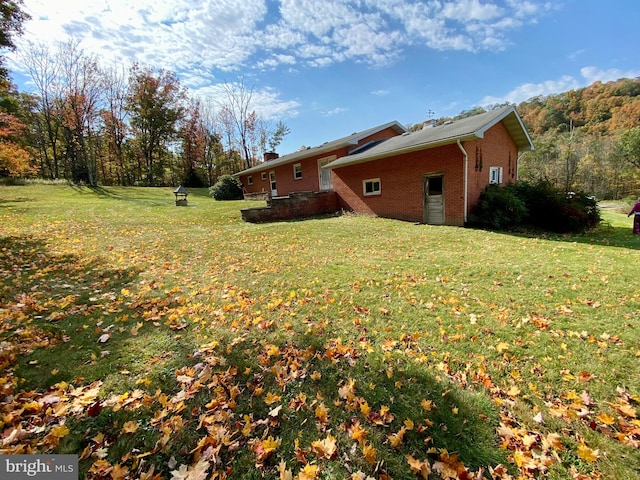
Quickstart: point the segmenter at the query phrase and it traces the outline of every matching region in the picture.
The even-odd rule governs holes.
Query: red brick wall
[[[341,208],[360,213],[419,222],[423,221],[423,177],[428,174],[444,173],[445,223],[449,225],[464,225],[464,192],[463,155],[457,144],[452,144],[336,169],[332,173],[334,189],[339,195]],[[468,204],[469,208],[476,202],[481,191],[489,183],[489,166],[503,166],[503,182],[510,180],[512,171],[515,177],[515,163],[517,156],[517,147],[501,123],[486,131],[484,139],[462,143],[469,156],[469,193]],[[381,195],[363,196],[363,180],[379,178],[381,183]],[[476,170],[476,145],[478,149],[478,158],[482,157],[482,170]]]
[[[473,206],[477,201],[482,190],[489,184],[489,177],[490,167],[503,167],[503,184],[516,182],[516,164],[518,156],[517,146],[502,123],[499,123],[486,132],[483,139],[464,143],[463,145],[469,155],[468,197],[469,207]]]
[[[251,174],[253,181],[253,185],[248,185],[247,179],[248,175],[242,175],[239,177],[246,193],[263,192],[270,192],[269,171],[275,171],[276,179],[276,184],[278,196],[285,196],[293,192],[310,191],[320,191],[319,183],[318,160],[333,155],[337,158],[347,155],[349,151],[371,141],[376,141],[392,137],[399,134],[391,128],[387,128],[363,139],[355,146],[348,148],[342,148],[327,152],[322,153],[300,160],[294,160],[288,163],[274,167],[270,167],[269,162],[264,162],[264,172],[266,172],[266,179],[262,180],[261,171]],[[294,177],[293,165],[300,163],[302,168],[302,178],[296,180]]]

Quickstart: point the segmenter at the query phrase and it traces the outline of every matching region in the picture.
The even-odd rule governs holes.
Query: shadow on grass
[[[0,278],[4,286],[0,292],[0,306],[6,313],[0,335],[0,340],[28,343],[30,339],[21,333],[30,328],[39,339],[37,348],[23,348],[16,373],[24,380],[24,388],[45,389],[60,381],[72,382],[79,377],[88,377],[87,372],[91,373],[89,381],[105,375],[111,367],[91,369],[87,367],[104,348],[97,341],[103,329],[116,320],[123,307],[119,301],[119,292],[137,280],[140,271],[134,268],[110,268],[95,258],[85,259],[73,254],[60,254],[53,251],[45,242],[28,237],[2,237],[0,242]],[[109,347],[117,353],[117,344],[111,343]]]
[[[407,454],[431,462],[440,460],[443,450],[457,456],[468,470],[477,471],[483,467],[507,463],[505,452],[500,449],[496,429],[499,423],[499,413],[490,398],[482,393],[463,389],[444,379],[432,375],[425,366],[406,364],[402,371],[387,376],[387,361],[380,355],[372,354],[355,359],[351,357],[328,358],[324,339],[317,336],[305,335],[289,341],[274,342],[281,354],[270,358],[270,363],[262,363],[260,374],[254,374],[259,347],[251,356],[243,344],[226,350],[226,365],[233,365],[241,372],[250,370],[254,373],[240,379],[240,384],[260,386],[264,391],[260,398],[244,397],[238,401],[236,415],[240,418],[245,414],[257,419],[270,418],[272,409],[282,404],[277,427],[254,433],[258,436],[267,433],[281,438],[281,457],[273,459],[271,469],[283,458],[291,466],[295,465],[294,445],[297,441],[301,449],[309,451],[312,443],[330,434],[336,437],[340,454],[334,459],[320,462],[324,472],[334,472],[335,478],[349,478],[348,471],[363,471],[371,475],[373,466],[365,460],[361,448],[348,432],[358,422],[366,431],[366,442],[377,449],[376,464],[393,478],[414,478],[406,458]],[[240,473],[237,478],[260,478],[260,473],[253,469],[254,453],[241,448],[233,462],[233,471]],[[351,380],[355,383],[355,396],[366,402],[372,413],[368,417],[357,404],[361,401],[351,402],[338,392]],[[391,447],[388,436],[401,430],[407,420],[414,422],[414,428],[406,431],[401,446]],[[304,368],[306,374],[288,384],[282,382],[290,365],[295,369]],[[315,409],[320,404],[327,406],[329,423],[323,426]],[[267,392],[278,394],[282,398],[272,405],[264,402]],[[380,420],[376,415],[387,407],[393,416],[391,421]],[[306,362],[295,360],[296,352],[314,352]],[[305,396],[307,405],[298,409],[292,408],[301,394]],[[312,371],[321,374],[319,381],[312,378]],[[423,401],[432,406],[425,409]]]

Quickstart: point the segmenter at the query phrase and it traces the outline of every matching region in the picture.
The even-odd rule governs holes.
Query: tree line
[[[121,70],[101,66],[96,56],[85,53],[77,42],[71,41],[54,48],[32,44],[18,55],[33,89],[33,93],[18,92],[5,71],[0,82],[0,176],[28,177],[36,175],[44,179],[61,179],[89,185],[125,185],[160,186],[165,185],[212,186],[220,175],[233,173],[252,166],[261,159],[267,150],[274,150],[290,131],[283,122],[275,123],[261,118],[253,108],[253,89],[242,82],[226,84],[217,98],[194,98],[181,84],[175,73],[135,64]],[[16,27],[24,20],[24,16],[16,20]],[[0,4],[20,4],[3,0]]]
[[[15,50],[14,38],[22,34],[22,25],[29,17],[23,12],[21,0],[0,0],[0,177],[22,177],[37,176],[47,179],[61,179],[92,185],[166,185],[211,186],[222,175],[235,173],[260,162],[265,151],[274,151],[290,130],[282,121],[275,123],[261,118],[253,108],[253,89],[241,82],[226,85],[216,98],[193,98],[181,84],[174,72],[133,64],[121,70],[101,66],[97,58],[84,52],[76,42],[69,42],[54,48],[32,44],[18,55],[33,87],[34,93],[19,92],[10,80],[2,50]],[[555,95],[535,97],[516,106],[537,148],[521,156],[518,178],[532,182],[543,181],[563,191],[585,191],[601,199],[619,198],[640,192],[640,78],[601,83]],[[475,107],[452,118],[439,118],[437,123],[478,114],[504,105]]]

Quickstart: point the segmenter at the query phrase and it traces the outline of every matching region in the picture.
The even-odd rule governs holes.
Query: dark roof
[[[175,189],[173,193],[176,194],[180,194],[187,195],[188,193],[187,189],[181,185]]]
[[[514,107],[510,106],[504,108],[431,127],[427,127],[415,132],[406,133],[386,140],[362,152],[342,157],[328,164],[325,168],[336,168],[415,151],[452,143],[464,140],[483,138],[485,132],[499,122],[503,122],[520,151],[534,149],[533,144],[521,119]]]
[[[311,147],[306,149],[282,156],[276,159],[261,163],[255,166],[237,173],[234,176],[249,174],[258,172],[281,165],[289,163],[320,154],[324,153],[328,153],[337,149],[350,146],[355,146],[363,139],[386,129],[391,128],[400,134],[407,132],[407,129],[397,121],[393,121],[388,123],[381,125],[334,140],[315,147]]]

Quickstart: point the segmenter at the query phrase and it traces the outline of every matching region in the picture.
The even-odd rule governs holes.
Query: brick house
[[[515,182],[518,175],[518,161],[522,152],[533,149],[532,141],[517,111],[512,106],[436,126],[426,125],[422,130],[404,133],[387,139],[361,151],[353,151],[338,157],[323,168],[331,172],[332,183],[342,209],[378,216],[431,224],[464,225],[471,208],[477,201],[482,190],[489,184]]]
[[[379,142],[406,132],[406,128],[396,121],[368,129],[321,145],[296,152],[279,157],[276,153],[266,153],[264,162],[233,175],[240,179],[246,197],[262,193],[266,197],[283,197],[295,192],[315,192],[332,190],[331,171],[321,168],[332,161],[350,154],[367,148]]]

